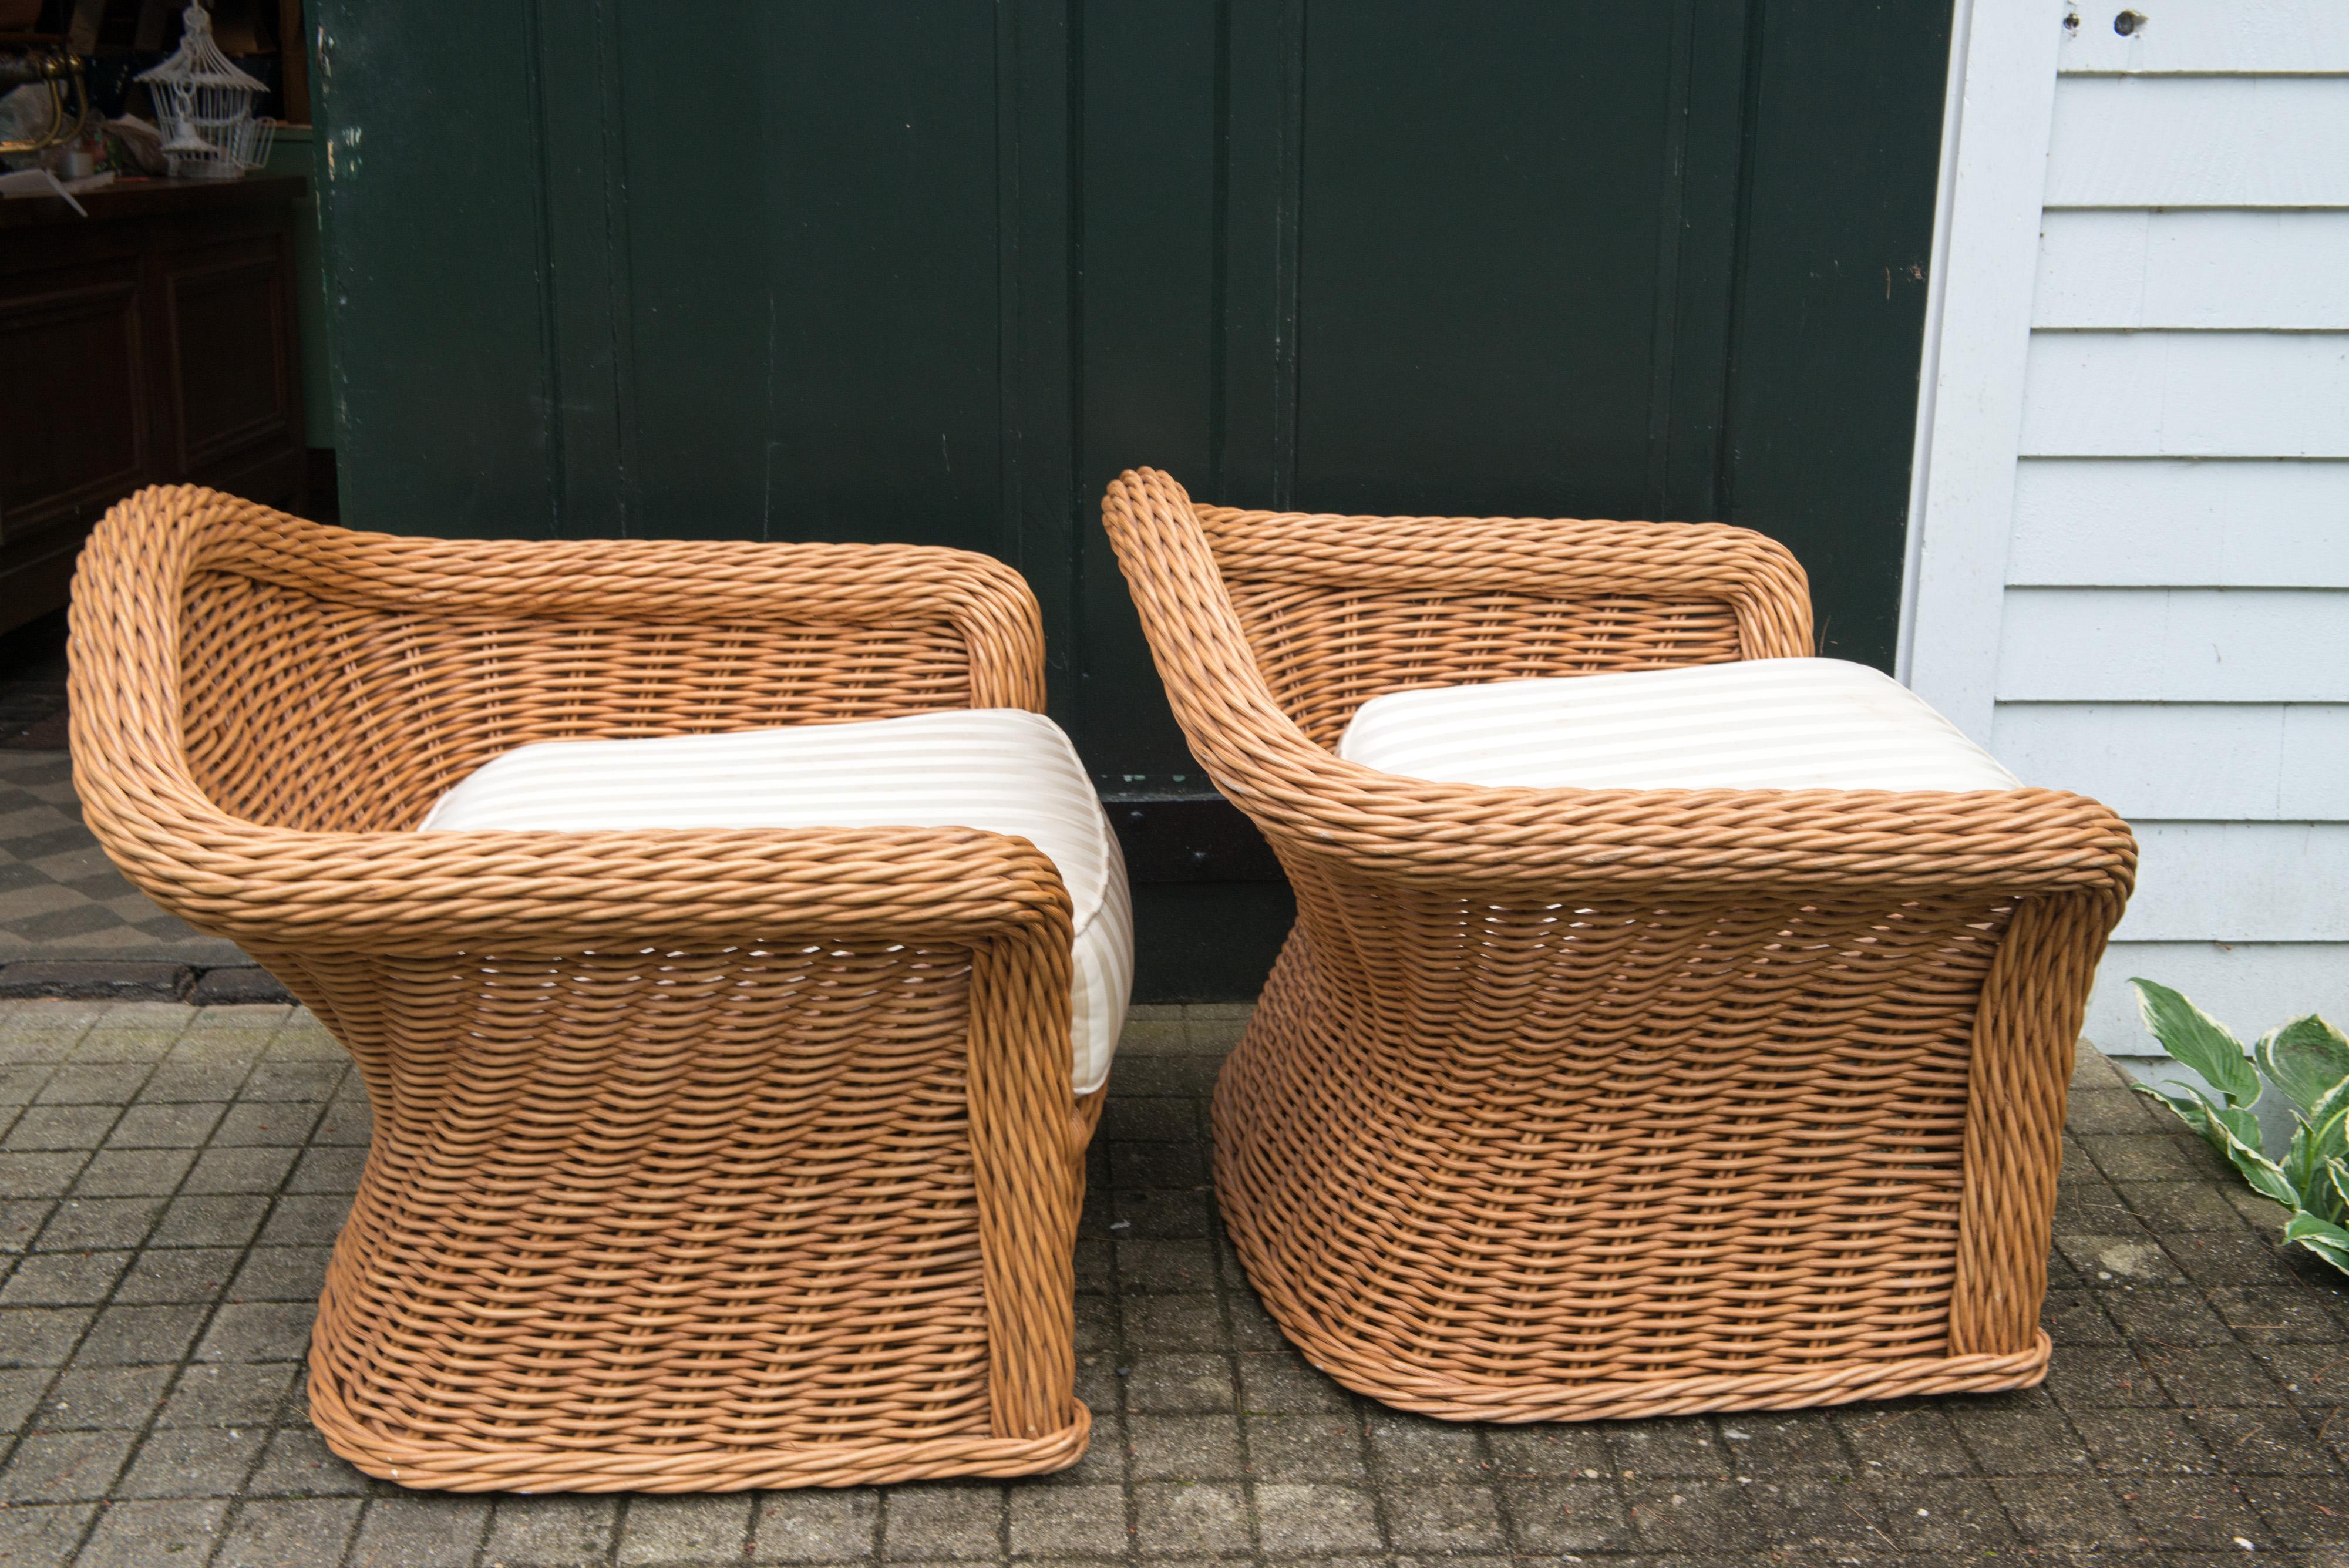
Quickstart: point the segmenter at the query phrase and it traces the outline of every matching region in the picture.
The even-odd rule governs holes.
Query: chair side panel
[[[1565,903],[1504,903],[1361,883],[1291,857],[1299,933],[1218,1094],[1219,1157],[1231,1162],[1257,1282],[1395,1376],[1492,1386],[1655,1381],[1812,1371],[1947,1355],[1959,1251],[1972,1034],[1984,984],[2012,909],[1989,898],[1908,899],[1864,895],[1658,905],[1611,890]]]

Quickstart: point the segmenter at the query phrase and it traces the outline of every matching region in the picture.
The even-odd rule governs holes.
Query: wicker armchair
[[[1996,793],[1507,789],[1422,782],[1346,763],[1329,750],[1366,699],[1404,689],[1808,654],[1806,580],[1787,553],[1756,534],[1720,525],[1288,515],[1199,507],[1166,475],[1144,470],[1111,484],[1102,512],[1177,716],[1206,771],[1271,840],[1297,893],[1298,921],[1214,1101],[1217,1199],[1246,1271],[1288,1335],[1340,1383],[1395,1406],[1448,1418],[1530,1422],[1775,1407],[2027,1386],[2043,1377],[2050,1343],[2039,1326],[2068,1073],[2093,970],[2130,886],[2136,851],[2127,826],[2095,801],[2034,788]]]
[[[88,824],[135,883],[193,925],[236,940],[286,983],[350,1051],[367,1085],[376,1125],[360,1190],[328,1270],[310,1357],[311,1412],[329,1446],[365,1470],[412,1486],[474,1490],[708,1490],[1051,1471],[1081,1456],[1091,1423],[1073,1392],[1073,1251],[1086,1147],[1101,1102],[1071,1087],[1071,903],[1052,863],[1025,840],[966,829],[414,834],[433,798],[488,759],[525,742],[733,731],[968,707],[1041,708],[1039,615],[1019,576],[988,558],[936,548],[634,542],[453,542],[329,529],[198,488],[146,490],[109,514],[83,555],[72,609],[73,757]]]

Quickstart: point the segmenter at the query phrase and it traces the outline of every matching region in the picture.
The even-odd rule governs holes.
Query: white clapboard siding
[[[2023,459],[2018,465],[2006,579],[2013,585],[2349,587],[2349,462]]]
[[[2064,73],[2244,73],[2298,74],[2349,71],[2349,6],[2337,0],[2159,0],[2130,35],[2116,32],[2114,19],[2134,5],[2113,3],[2075,6],[2080,24],[2068,31],[2060,47],[2060,69]]]
[[[2132,821],[2142,850],[2136,892],[2099,975],[2085,1033],[2107,1053],[2153,1055],[2127,981],[2140,974],[2181,989],[2248,1037],[2312,1009],[2349,1023],[2349,0],[2130,0],[2131,32],[2116,33],[2112,4],[2073,6],[2051,76],[2021,43],[2048,36],[2037,7],[1972,5],[1960,14],[2008,47],[1961,51],[1954,101],[2003,101],[1978,67],[2053,92],[2046,118],[1961,116],[1940,201],[1951,254],[1992,269],[2021,254],[2007,230],[1968,225],[1960,199],[1973,182],[2004,181],[2027,150],[2044,171],[2030,305],[1946,306],[1925,358],[1948,364],[1953,337],[2004,346],[2008,379],[1942,394],[1920,426],[1921,471],[1989,444],[2009,462],[1955,509],[1912,508],[1913,558],[1977,563],[1973,578],[1915,572],[1903,669],[2028,782],[2096,795]],[[2006,587],[1994,600],[1952,590],[1994,572]]]
[[[2291,207],[2349,205],[2349,76],[2283,76],[2070,77],[2056,84],[2044,202],[2049,208],[2195,206]]]
[[[2349,329],[2349,210],[2292,211],[2091,209],[2044,213],[2033,324],[2040,328]]]
[[[2349,593],[2322,590],[2098,588],[2010,588],[2006,594],[1995,691],[2001,700],[2033,701],[2299,702],[2335,703],[2349,696]]]
[[[2021,452],[2025,456],[2349,457],[2349,333],[2199,332],[2176,333],[2042,332],[2033,334],[2027,358]]]
[[[2115,942],[2101,967],[2083,1033],[2106,1054],[2126,1056],[2159,1054],[2159,1049],[2143,1029],[2129,980],[2140,976],[2181,991],[2248,1043],[2281,1023],[2313,1011],[2340,1024],[2349,1018],[2349,945],[2328,943],[2222,943],[2200,942]]]
[[[1992,751],[2024,782],[2092,795],[2134,820],[2349,820],[2349,702],[2320,705],[2135,703],[2005,703],[1996,709]]]
[[[2340,893],[2349,883],[2349,822],[2168,822],[2138,820],[2132,823],[2140,850],[2138,881],[2115,939],[2134,941],[2349,941],[2349,902]]]

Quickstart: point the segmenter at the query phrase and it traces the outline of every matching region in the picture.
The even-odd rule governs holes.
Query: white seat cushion
[[[1131,905],[1123,858],[1085,770],[1065,734],[1047,718],[1015,709],[942,711],[884,720],[709,735],[530,744],[494,758],[440,797],[419,826],[421,831],[596,831],[910,826],[976,828],[1025,838],[1053,861],[1074,903],[1073,1081],[1077,1094],[1090,1093],[1104,1084],[1127,1005],[1134,964]]]
[[[1432,781],[1496,786],[1604,789],[1842,789],[1965,791],[2020,788],[2017,778],[1909,691],[1874,669],[1837,659],[1782,659],[1673,669],[1418,690],[1384,694],[1361,705],[1340,742],[1338,755],[1379,771]]]

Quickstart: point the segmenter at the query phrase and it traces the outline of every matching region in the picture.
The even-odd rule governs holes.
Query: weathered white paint
[[[2059,55],[2063,73],[2253,73],[2280,74],[2349,72],[2349,6],[2335,0],[2160,0],[2151,5],[2111,2],[2073,6],[2081,25],[2068,31]],[[2117,34],[2113,25],[2117,15],[2134,7],[2147,19],[2129,35]]]
[[[2130,941],[2349,942],[2349,902],[2340,893],[2349,883],[2349,823],[2236,822],[2139,822],[2133,823],[2141,851],[2139,883],[2115,938]]]
[[[2043,221],[2033,325],[2042,328],[2349,329],[2349,211],[2092,209],[2048,212]]]
[[[2016,457],[2003,497],[1977,490],[1964,507],[1912,506],[1912,558],[1998,562],[2006,587],[1993,609],[1920,571],[1911,575],[1914,670],[1975,701],[1989,669],[1991,744],[2031,781],[2096,794],[2132,817],[2142,848],[2138,888],[2091,1004],[2087,1033],[2108,1051],[2148,1052],[2125,981],[2139,973],[2178,986],[2250,1034],[2313,1007],[2349,1020],[2349,4],[2340,0],[2155,0],[2131,36],[2111,31],[2119,5],[2086,9],[2056,49],[2060,80],[1953,86],[1968,101],[2053,93],[2044,121],[2015,121],[2000,153],[2011,165],[2043,159],[2028,324],[1951,315],[1940,324],[1940,364],[1950,363],[1954,335],[1989,324],[2002,340],[1972,353],[1993,370],[2021,356],[2021,420],[2005,423],[1998,397],[1940,403],[1920,425],[1923,462],[1953,449],[1985,472],[1996,467],[1983,445],[2011,437]],[[2041,70],[2026,55],[1964,47],[1952,69]],[[1951,254],[2013,244],[2011,229],[1973,235],[1951,207]],[[1942,194],[1969,167],[1962,144]],[[1934,641],[1966,651],[1926,660]]]
[[[2007,595],[1997,688],[2001,699],[2044,701],[2328,702],[2349,697],[2349,594],[2287,589],[2014,588]]]
[[[2007,579],[2014,585],[2349,587],[2349,462],[2027,459],[2018,466]]]
[[[1994,698],[1997,634],[2006,573],[2007,518],[2013,504],[2040,213],[2062,17],[2052,8],[1964,1],[1954,35],[1943,177],[1937,218],[1937,264],[1930,283],[1929,312],[1934,329],[1925,351],[1910,542],[1898,668],[1902,678],[1975,740],[1988,740]]]
[[[2060,456],[2349,457],[2349,333],[2201,332],[2037,332],[2030,339],[2021,448],[2023,454]]]
[[[2045,193],[2048,207],[2139,207],[2178,206],[2296,207],[2349,205],[2349,137],[2341,133],[2349,110],[2349,77],[2067,77],[2055,90]]]
[[[2084,1034],[2106,1053],[2121,1055],[2158,1055],[2158,1049],[2143,1030],[2128,979],[2141,976],[2182,991],[2248,1043],[2270,1028],[2306,1012],[2318,1012],[2337,1023],[2349,1020],[2349,945],[2326,943],[2226,944],[2209,942],[2116,942],[2106,953],[2089,1007]]]

